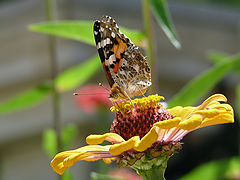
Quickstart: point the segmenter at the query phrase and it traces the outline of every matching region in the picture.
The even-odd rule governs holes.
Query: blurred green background
[[[45,152],[49,147],[54,145],[51,141],[49,146],[46,141],[54,137],[54,132],[48,129],[54,127],[53,116],[53,104],[49,92],[49,80],[52,72],[49,53],[49,42],[47,36],[29,30],[29,25],[46,21],[45,3],[41,0],[0,0],[0,124],[0,179],[14,180],[19,179],[59,179],[49,165],[51,159]],[[176,30],[182,46],[181,50],[177,50],[171,43],[158,25],[156,19],[152,18],[154,41],[154,53],[156,61],[156,72],[158,79],[157,92],[169,101],[190,81],[203,72],[214,67],[218,62],[226,60],[239,59],[240,45],[240,1],[236,0],[206,0],[202,1],[198,0],[193,1],[187,0],[168,0],[167,4]],[[63,84],[64,78],[85,82],[81,85],[107,83],[99,59],[96,67],[90,63],[98,59],[93,57],[97,52],[96,48],[87,44],[67,39],[57,38],[56,45],[58,73],[69,72],[69,68],[76,68],[58,81],[63,86],[59,89],[63,92],[59,95],[59,119],[65,128],[63,140],[69,150],[85,145],[85,137],[92,133],[100,133],[99,121],[104,120],[106,127],[110,127],[111,120],[114,118],[114,114],[110,113],[107,107],[102,108],[94,113],[89,114],[77,105],[73,92],[77,92],[78,87]],[[189,173],[196,173],[199,179],[205,179],[201,174],[208,174],[207,170],[218,171],[222,168],[226,170],[230,162],[223,159],[239,156],[240,135],[237,114],[234,124],[221,125],[204,128],[191,133],[183,139],[183,150],[171,158],[165,175],[166,179],[178,179],[183,176],[187,179],[197,179]],[[131,29],[144,30],[144,25],[142,15],[141,1],[137,0],[126,1],[104,0],[58,0],[56,4],[57,20],[87,20],[93,23],[104,15],[111,15],[119,25]],[[198,104],[211,94],[216,93],[223,93],[228,99],[230,103],[239,113],[240,87],[236,93],[236,88],[240,83],[239,69],[240,65],[227,71],[223,67],[218,69],[217,73],[226,72],[214,85],[193,103]],[[90,171],[97,171],[97,163],[81,162],[71,168],[72,179],[90,179]],[[29,106],[34,98],[38,103],[24,109],[18,109],[18,104],[13,102],[6,105],[5,103],[16,95],[26,92],[27,96],[24,101],[19,100]],[[79,78],[85,69],[81,67],[85,62],[85,66],[92,69],[85,81]],[[171,105],[179,103],[183,105],[184,98],[175,98]],[[192,170],[207,162],[213,162],[209,166],[193,171]],[[199,87],[200,91],[209,85],[202,82]],[[223,179],[231,179],[233,175],[226,174]],[[211,75],[213,79],[218,77],[216,72]],[[188,93],[181,97],[188,98]],[[216,179],[216,177],[207,176],[211,179]],[[15,111],[8,110],[15,107]],[[72,86],[66,90],[66,86]]]

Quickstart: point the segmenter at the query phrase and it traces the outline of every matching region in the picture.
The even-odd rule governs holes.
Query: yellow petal
[[[89,135],[86,139],[87,144],[94,145],[100,144],[105,140],[106,140],[113,143],[118,143],[126,141],[119,135],[115,133],[106,133],[102,135]]]
[[[107,153],[110,147],[109,145],[107,146],[89,145],[77,149],[63,152],[57,154],[51,162],[51,166],[55,172],[61,175],[64,173],[67,168],[73,166],[74,163],[78,161],[83,160],[91,161],[100,159],[100,157],[95,156],[98,155],[93,153],[96,152],[103,151]],[[92,158],[90,158],[87,157],[91,157]]]
[[[140,141],[139,136],[135,136],[126,141],[119,144],[115,144],[111,146],[109,150],[110,154],[114,155],[118,155],[125,151],[129,150],[135,147],[135,144],[139,142]]]
[[[201,125],[202,121],[202,117],[199,115],[194,115],[190,117],[190,118],[179,123],[178,127],[181,129],[188,130],[192,130],[196,128]]]
[[[199,110],[195,112],[194,113],[194,114],[198,114],[202,116],[203,117],[210,118],[215,116],[219,114],[221,111],[217,109],[211,109],[209,110]]]
[[[206,107],[210,105],[217,104],[220,102],[227,102],[227,99],[224,95],[220,94],[216,94],[211,96],[200,105],[199,110],[205,109]]]
[[[189,117],[189,115],[197,108],[195,107],[188,106],[186,107],[176,106],[176,107],[169,109],[168,110],[169,113],[175,117],[179,117],[183,120]]]
[[[228,111],[226,112],[227,111],[223,112],[219,113],[220,114],[211,118],[205,118],[202,123],[201,127],[209,126],[212,125],[221,124],[228,123],[232,123],[234,122],[234,118],[233,111]]]
[[[156,123],[152,126],[156,126],[162,129],[169,129],[175,127],[177,127],[180,122],[181,122],[181,118],[179,117],[175,117],[175,118],[162,121]]]
[[[140,142],[135,145],[134,149],[137,151],[141,152],[152,146],[153,142],[154,144],[158,138],[158,129],[157,127],[153,127],[141,140]]]
[[[117,158],[103,158],[103,161],[107,164],[109,164]]]

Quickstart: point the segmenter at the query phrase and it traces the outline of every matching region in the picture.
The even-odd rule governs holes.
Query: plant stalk
[[[157,82],[156,65],[154,55],[154,47],[153,37],[152,22],[150,9],[149,0],[142,0],[142,9],[144,24],[145,32],[147,36],[147,58],[151,69],[152,85],[150,90],[150,94],[153,94],[157,92]]]
[[[48,38],[48,44],[49,54],[51,73],[52,92],[53,110],[53,118],[54,128],[56,132],[57,136],[57,150],[59,153],[62,149],[62,145],[60,140],[61,134],[61,128],[60,113],[59,94],[56,88],[55,82],[54,80],[56,77],[58,73],[57,53],[56,50],[56,39],[52,36],[49,35]],[[45,0],[45,9],[46,17],[47,21],[53,21],[55,20],[56,12],[56,1],[54,0]]]

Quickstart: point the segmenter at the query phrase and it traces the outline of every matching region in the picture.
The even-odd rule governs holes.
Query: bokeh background
[[[207,58],[209,52],[214,50],[230,54],[240,53],[240,37],[239,33],[240,11],[240,2],[236,0],[206,0],[202,1],[168,0],[168,5],[171,15],[182,45],[181,50],[176,50],[167,38],[155,20],[153,20],[154,44],[155,55],[157,60],[158,94],[163,95],[168,100],[193,78],[213,65]],[[35,86],[49,78],[51,73],[49,58],[48,42],[46,35],[35,33],[28,30],[30,24],[46,21],[44,0],[0,0],[0,102],[4,102],[15,95]],[[38,104],[23,110],[0,115],[0,179],[14,180],[19,179],[59,179],[49,165],[51,158],[43,151],[42,142],[42,134],[45,129],[53,127],[53,112],[51,96]],[[182,151],[172,157],[169,162],[166,174],[166,179],[178,179],[192,170],[199,165],[210,161],[239,155],[239,127],[237,121],[235,123],[204,128],[191,133],[183,139],[184,145]],[[57,20],[87,20],[93,22],[105,15],[111,15],[119,25],[133,29],[143,30],[141,0],[123,0],[119,1],[113,0],[57,0]],[[64,125],[75,124],[79,132],[69,148],[76,148],[85,144],[85,137],[91,133],[99,132],[98,126],[99,112],[89,114],[76,104],[76,98],[72,94],[78,90],[77,89],[60,94],[60,119]],[[59,73],[80,63],[94,55],[98,51],[94,47],[75,41],[57,38],[57,57]],[[231,105],[235,108],[236,100],[235,89],[240,77],[234,74],[229,74],[208,94],[221,93],[227,96]],[[96,170],[96,163],[79,162],[71,169],[74,179],[89,179],[90,172]],[[100,82],[107,83],[102,69],[88,82],[96,85]],[[111,120],[114,116],[105,106],[106,116],[109,121],[108,126],[110,127]],[[202,98],[203,101],[207,96]]]

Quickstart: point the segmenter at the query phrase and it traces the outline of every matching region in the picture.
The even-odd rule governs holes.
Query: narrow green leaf
[[[226,177],[226,176],[230,178],[227,178],[228,179],[234,179],[234,178],[229,176],[233,176],[232,172],[238,168],[239,168],[239,159],[238,157],[234,157],[232,158],[226,159],[209,162],[199,166],[192,171],[186,175],[180,178],[180,180],[204,180],[213,180],[226,179]],[[231,174],[228,173],[230,172]]]
[[[69,144],[73,141],[74,137],[76,137],[78,131],[76,126],[72,124],[65,126],[63,130],[61,139],[62,143],[64,149],[66,149]]]
[[[159,25],[163,30],[164,32],[167,36],[172,44],[178,49],[182,48],[181,47],[180,41],[179,41],[176,33],[175,28],[171,20],[171,17],[166,4],[165,0],[150,0],[151,5],[152,7],[153,13],[155,17],[156,18]]]
[[[50,85],[48,83],[44,83],[46,84],[43,84],[31,89],[17,95],[1,103],[0,104],[0,114],[8,113],[13,112],[19,110],[21,110],[30,106],[32,106],[38,103],[44,99],[45,99],[48,94],[50,93],[51,89]]]
[[[46,153],[47,154],[52,158],[57,154],[57,136],[55,130],[51,129],[46,129],[43,133],[43,138],[42,143],[43,149]]]
[[[238,56],[234,56],[232,57],[228,57],[228,59],[215,65],[214,67],[204,72],[195,78],[191,81],[178,93],[173,97],[168,104],[168,107],[172,107],[178,105],[186,106],[191,105],[192,105],[211,90],[222,78],[230,72],[232,71],[236,64],[240,62],[240,57]]]
[[[114,177],[113,177],[106,175],[101,174],[93,172],[91,174],[91,178],[89,179],[94,180],[124,180],[124,178]]]
[[[56,79],[56,86],[59,92],[68,91],[66,90],[71,90],[79,86],[85,82],[89,79],[98,71],[101,64],[98,56],[95,56],[87,60],[83,63],[79,65],[77,65],[72,68],[68,69],[64,72],[59,75]]]
[[[93,30],[93,26],[94,22],[92,21],[59,21],[55,22],[45,22],[37,24],[30,25],[29,28],[32,31],[47,34],[69,39],[76,40],[95,46]],[[131,30],[121,27],[120,26],[120,30],[125,34],[134,42],[138,44],[143,41],[145,37],[144,33],[136,30]]]
[[[218,52],[214,51],[209,53],[208,54],[208,58],[211,62],[215,64],[218,63],[223,62],[230,59],[227,58],[231,55],[222,52]],[[234,72],[240,73],[240,62],[235,64],[237,65],[235,66],[234,67]],[[240,58],[240,55],[238,55],[239,56]]]
[[[93,22],[87,21],[58,21],[54,22],[45,22],[37,24],[30,25],[29,28],[32,31],[47,34],[69,39],[81,41],[88,44],[92,45],[96,45],[94,44],[93,27]]]

